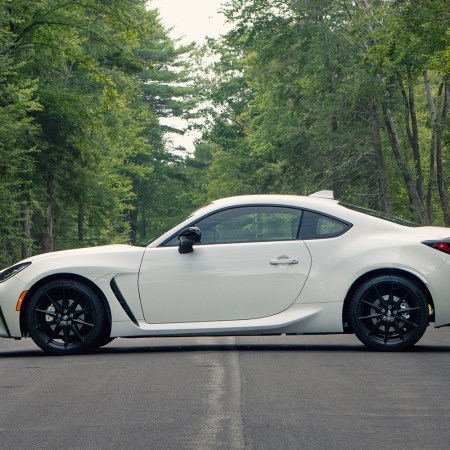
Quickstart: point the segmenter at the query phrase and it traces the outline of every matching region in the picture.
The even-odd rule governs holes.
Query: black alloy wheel
[[[358,288],[352,298],[350,306],[350,321],[356,335],[361,342],[373,349],[389,351],[404,350],[411,348],[423,335],[429,323],[429,314],[427,297],[416,283],[399,276],[378,276],[367,281]]]
[[[98,295],[88,286],[78,281],[69,279],[62,279],[52,281],[38,289],[33,295],[27,307],[26,320],[30,335],[36,344],[47,353],[56,354],[68,354],[81,353],[96,347],[105,340],[105,332],[107,321],[104,306]]]

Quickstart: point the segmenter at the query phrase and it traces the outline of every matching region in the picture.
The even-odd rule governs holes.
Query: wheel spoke
[[[409,289],[399,300],[394,303],[393,308],[395,309],[401,305],[403,303],[410,293]]]
[[[57,313],[51,311],[45,310],[40,309],[36,308],[35,311],[42,313],[46,315],[48,315],[52,317],[57,317]]]
[[[380,293],[375,285],[374,284],[373,288],[381,304],[385,307],[387,307],[386,301],[385,301],[383,297]]]
[[[79,316],[88,312],[94,309],[91,307],[89,307],[84,309],[75,311],[72,313],[74,318],[78,318]]]
[[[361,320],[376,318],[380,317],[383,315],[380,313],[376,313],[366,316],[359,317],[356,319]]]
[[[79,293],[79,295],[77,297],[68,308],[68,314],[69,314],[73,313],[77,305],[78,307],[79,303],[79,300],[82,294],[83,293]]]
[[[391,283],[391,289],[389,294],[388,303],[392,305],[393,303],[394,293],[393,295],[394,291],[394,283]]]
[[[372,307],[373,308],[374,308],[381,311],[383,309],[377,305],[374,304],[364,299],[361,299],[361,303],[362,302]]]
[[[48,335],[47,336],[48,338],[47,343],[51,343],[55,338],[56,335],[57,336],[58,336],[59,331],[61,330],[61,326],[57,323],[55,329]],[[56,337],[56,340],[58,338]]]
[[[415,311],[421,309],[418,307],[411,307],[409,308],[402,308],[399,310],[399,314],[403,314],[403,313]]]
[[[419,326],[417,324],[410,321],[401,316],[397,316],[398,320],[401,320],[399,321],[404,322],[414,327],[415,327]]]
[[[390,326],[388,322],[385,325],[384,338],[384,342],[386,345],[389,339],[389,332]]]
[[[50,296],[46,291],[45,294],[48,298],[53,306],[54,306],[56,311],[61,312],[62,312],[62,309],[60,304],[54,300]]]
[[[394,321],[394,327],[399,336],[402,341],[404,341],[404,333],[401,329],[396,321]]]
[[[368,333],[367,335],[370,336],[377,330],[382,322],[382,318],[380,318],[375,325]]]
[[[57,319],[47,322],[44,323],[37,326],[36,325],[36,329],[40,329],[45,327],[53,325],[57,325],[58,324],[58,320]]]
[[[63,311],[67,311],[68,307],[68,300],[66,295],[66,291],[64,283],[62,283],[62,307]]]
[[[80,319],[73,319],[73,322],[83,325],[90,326],[90,327],[94,327],[94,324],[86,322]]]
[[[64,347],[66,350],[69,343],[69,336],[70,338],[69,332],[69,328],[67,325],[63,327],[63,335]]]
[[[79,332],[77,328],[78,327],[76,327],[72,324],[71,323],[70,327],[74,333],[78,338],[80,341],[84,343],[84,338]]]

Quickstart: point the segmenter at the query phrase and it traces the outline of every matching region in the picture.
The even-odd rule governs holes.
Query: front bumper
[[[18,338],[22,337],[20,326],[20,312],[16,310],[17,302],[21,293],[27,289],[26,283],[21,280],[17,274],[16,276],[0,284],[0,337],[9,337]]]
[[[6,321],[4,317],[2,310],[0,306],[0,337],[11,337]]]

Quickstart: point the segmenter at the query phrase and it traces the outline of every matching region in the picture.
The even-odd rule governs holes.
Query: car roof
[[[271,195],[248,195],[229,197],[213,201],[208,205],[201,209],[201,213],[208,213],[209,210],[216,210],[222,208],[253,205],[271,205],[293,207],[297,207],[305,209],[309,209],[331,215],[335,215],[339,218],[346,219],[347,211],[350,218],[355,216],[355,211],[352,211],[339,205],[338,201],[333,199],[321,197],[309,196],[287,195]],[[361,216],[361,213],[357,213],[357,216]]]

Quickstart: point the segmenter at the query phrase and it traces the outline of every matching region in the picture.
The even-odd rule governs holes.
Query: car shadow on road
[[[353,345],[293,344],[209,344],[167,345],[143,347],[125,346],[116,346],[112,345],[97,351],[97,353],[142,353],[205,352],[211,351],[218,352],[234,351],[245,352],[331,352],[344,352],[385,353],[387,352],[371,350],[362,345],[357,344]],[[421,346],[416,346],[412,349],[406,352],[410,353],[450,352],[450,346],[440,346],[425,345]]]
[[[332,353],[376,353],[391,354],[387,352],[372,350],[357,344],[352,345],[296,344],[204,344],[151,345],[147,346],[143,345],[137,346],[115,345],[112,342],[109,346],[80,355],[83,356],[95,356],[125,354],[179,353],[188,352],[194,353],[209,352],[318,352],[323,353],[327,352]],[[47,355],[38,348],[33,349],[6,351],[2,351],[0,345],[0,358],[30,358],[51,357],[54,355]],[[411,349],[403,353],[450,353],[450,346],[434,345],[417,345]]]

